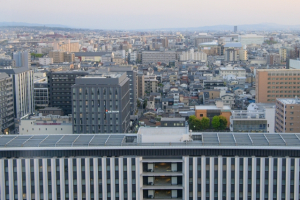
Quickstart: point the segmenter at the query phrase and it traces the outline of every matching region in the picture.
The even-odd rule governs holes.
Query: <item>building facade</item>
[[[276,98],[293,98],[296,96],[300,96],[300,70],[290,69],[257,69],[256,72],[256,100],[257,103],[275,103]]]
[[[3,72],[8,74],[13,79],[14,107],[14,117],[16,118],[20,118],[28,115],[33,113],[34,111],[34,88],[33,75],[33,71],[25,67],[19,67],[21,68],[4,69],[0,69],[0,72]]]
[[[142,62],[143,64],[152,63],[156,63],[158,62],[165,63],[169,64],[169,62],[177,60],[176,59],[176,52],[174,51],[143,51],[142,54]]]
[[[49,58],[45,57],[43,58],[39,58],[39,64],[42,65],[48,65],[53,64],[53,58]]]
[[[13,85],[13,81],[11,77],[10,77],[5,73],[0,73],[0,92],[1,90],[0,99],[0,110],[1,110],[0,114],[0,118],[1,134],[9,134],[14,128],[14,104]]]
[[[276,113],[275,117],[276,121],[275,126],[275,131],[279,133],[296,133],[300,132],[300,126],[299,122],[300,118],[300,100],[297,98],[279,98],[277,99],[276,100]]]
[[[138,79],[137,84],[138,88],[137,86],[138,93],[137,91],[138,94],[137,97],[140,98],[142,98],[143,100],[145,92],[145,88],[144,75],[142,73],[138,73],[137,76],[137,81]]]
[[[13,59],[15,62],[15,67],[26,67],[28,70],[31,66],[31,55],[29,51],[22,51],[20,52],[14,52],[13,55]]]
[[[193,142],[187,142],[191,147],[179,142],[173,144],[159,143],[149,148],[150,143],[136,143],[137,135],[81,135],[64,135],[22,136],[18,142],[23,142],[24,146],[20,147],[18,143],[8,143],[12,139],[7,136],[2,136],[0,144],[7,143],[8,147],[0,146],[0,179],[1,199],[52,199],[127,200],[168,199],[182,199],[186,200],[205,199],[288,199],[299,200],[299,142],[295,134],[248,134],[238,133],[230,134],[205,133],[201,135],[193,135]]]
[[[130,90],[129,79],[126,75],[126,73],[108,73],[110,74],[96,75],[92,75],[76,78],[76,82],[72,89],[72,96],[73,132],[76,133],[125,133],[128,131],[130,123]]]
[[[34,85],[34,101],[35,109],[46,107],[49,105],[49,92],[48,83],[46,82],[35,82]]]
[[[52,107],[58,107],[62,109],[63,109],[65,115],[72,114],[72,104],[71,99],[72,97],[71,92],[71,88],[75,83],[75,78],[77,77],[84,76],[88,74],[87,72],[79,71],[69,71],[65,72],[48,72],[47,75],[48,80],[49,102],[49,106]]]

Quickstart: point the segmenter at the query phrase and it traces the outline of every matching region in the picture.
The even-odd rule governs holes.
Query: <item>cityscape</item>
[[[171,199],[180,200],[268,200],[272,199],[296,200],[300,198],[300,25],[283,25],[268,23],[225,25],[207,24],[186,28],[172,28],[173,24],[165,27],[142,24],[140,28],[134,28],[135,22],[124,28],[81,28],[63,21],[54,23],[24,22],[0,22],[0,200],[148,200],[152,199],[161,200]]]

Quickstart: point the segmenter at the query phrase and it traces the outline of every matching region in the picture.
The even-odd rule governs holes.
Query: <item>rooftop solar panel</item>
[[[0,147],[4,147],[7,143],[13,139],[15,139],[16,136],[3,136],[0,141]]]
[[[234,138],[232,134],[223,133],[219,133],[221,134],[218,134],[220,141],[220,145],[234,145],[236,144]]]
[[[63,137],[65,136],[63,135],[49,135],[47,138],[42,141],[39,145],[41,147],[50,147],[55,146],[56,143]]]
[[[297,138],[296,134],[281,134],[282,137],[285,141],[287,146],[288,145],[300,145],[300,139],[298,138]]]
[[[91,146],[93,146],[104,145],[110,135],[95,135],[95,136],[89,144]]]
[[[33,136],[16,136],[15,139],[11,140],[10,142],[5,145],[8,147],[22,147],[23,143],[24,143]]]
[[[23,147],[38,147],[41,142],[48,136],[46,135],[36,135],[34,136],[28,140],[24,143],[23,142]]]
[[[89,145],[90,141],[96,136],[94,135],[80,135],[78,139],[77,137],[77,139],[73,144],[73,146],[85,146]]]
[[[111,135],[105,145],[121,145],[122,142],[125,137],[124,135]]]
[[[253,145],[250,137],[248,134],[239,134],[233,133],[233,136],[236,141],[237,145],[242,145],[240,146],[249,145]]]
[[[253,145],[258,146],[262,146],[269,145],[269,142],[268,141],[264,135],[265,134],[249,134],[253,142]]]
[[[81,135],[66,135],[60,139],[55,145],[58,146],[72,146],[73,142]]]
[[[281,145],[285,145],[285,142],[284,141],[279,134],[265,134],[265,136],[266,136],[268,140],[270,145],[276,145],[274,146]]]

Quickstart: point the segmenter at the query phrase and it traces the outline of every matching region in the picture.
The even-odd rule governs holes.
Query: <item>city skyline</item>
[[[57,0],[40,3],[40,1],[32,0],[24,2],[13,1],[7,1],[0,7],[0,17],[3,22],[20,22],[44,24],[59,24],[74,28],[109,29],[150,29],[173,28],[182,28],[206,26],[225,24],[230,25],[272,23],[290,25],[298,25],[297,19],[300,15],[296,8],[300,6],[300,2],[290,0],[284,3],[283,2],[266,0],[262,2],[257,0],[251,1],[251,4],[245,6],[245,2],[233,0],[223,1],[216,3],[215,1],[209,2],[190,0],[183,2],[178,0],[174,1],[167,0],[163,2],[155,0],[148,4],[134,0],[122,2],[116,1],[78,1],[76,2],[67,0],[58,2]]]

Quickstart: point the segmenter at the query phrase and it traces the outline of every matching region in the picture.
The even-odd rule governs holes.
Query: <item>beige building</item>
[[[54,43],[54,50],[59,50],[69,52],[79,52],[79,43],[77,42],[72,42],[69,40],[65,41],[57,42]]]
[[[300,131],[300,126],[299,122],[300,118],[300,100],[297,98],[281,98],[276,100],[275,125],[275,132],[282,133],[299,133]]]
[[[286,62],[287,56],[287,49],[283,47],[279,49],[279,53],[281,62]]]
[[[169,62],[177,60],[176,59],[176,52],[174,51],[143,51],[142,54],[142,62],[143,64],[152,63],[158,63],[156,62],[166,63],[168,64]]]
[[[247,61],[248,59],[247,50],[246,49],[243,49],[239,50],[239,59],[242,61]]]
[[[49,53],[49,57],[52,58],[53,58],[53,63],[70,62],[74,62],[75,60],[75,54],[73,53],[61,51],[56,50],[54,51],[50,51]]]
[[[158,80],[151,78],[145,78],[144,81],[145,93],[149,94],[155,92],[157,92],[158,82]]]
[[[293,98],[296,96],[300,96],[300,70],[284,69],[256,69],[256,81],[255,79],[256,86],[256,103],[275,103],[276,98]]]

